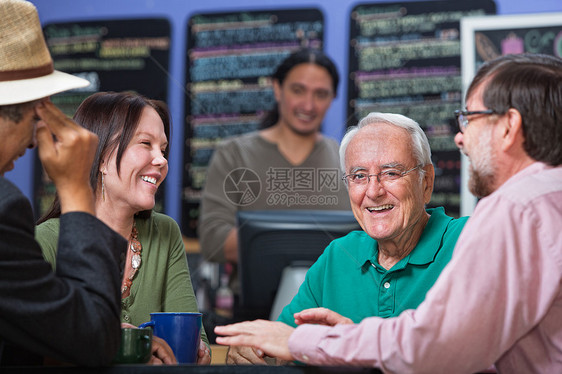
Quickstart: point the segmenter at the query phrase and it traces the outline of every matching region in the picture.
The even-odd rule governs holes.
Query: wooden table
[[[228,348],[228,346],[226,346],[215,344],[211,344],[212,356],[211,365],[225,365]]]

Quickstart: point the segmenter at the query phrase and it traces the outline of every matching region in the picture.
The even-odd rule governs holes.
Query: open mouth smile
[[[390,204],[384,204],[386,205],[382,205],[374,207],[367,207],[366,209],[370,212],[381,212],[393,209],[394,207],[394,205]]]
[[[154,185],[156,185],[157,181],[157,179],[153,177],[147,176],[141,176],[141,179],[146,182],[150,183]]]

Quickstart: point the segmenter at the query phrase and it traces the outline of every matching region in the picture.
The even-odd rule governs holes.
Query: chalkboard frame
[[[468,17],[461,19],[461,63],[463,108],[465,105],[465,98],[468,87],[478,68],[478,63],[476,53],[476,40],[475,36],[477,32],[494,31],[498,31],[502,30],[507,32],[521,29],[536,28],[540,29],[558,26],[562,29],[562,13],[538,13],[536,14],[506,15],[495,15],[475,17]],[[469,159],[463,154],[461,154],[461,215],[469,215],[473,212],[477,202],[477,198],[470,192],[468,187],[469,171]]]
[[[356,54],[357,45],[362,44],[356,40],[362,37],[359,31],[360,22],[356,22],[356,18],[360,18],[363,11],[367,16],[375,10],[379,10],[380,14],[372,18],[393,19],[388,15],[394,12],[402,17],[428,15],[439,13],[447,13],[451,15],[451,19],[434,21],[440,27],[433,30],[425,30],[414,33],[422,35],[422,39],[441,29],[456,29],[460,34],[460,22],[467,14],[482,13],[493,14],[497,11],[495,1],[482,0],[462,3],[449,0],[425,1],[415,1],[407,0],[381,3],[368,2],[355,4],[351,10],[348,53],[346,128],[358,123],[360,110],[355,109],[353,103],[361,98],[359,92],[359,85],[355,84],[356,74],[378,72],[386,73],[394,70],[430,67],[434,66],[448,68],[454,65],[458,73],[454,76],[458,85],[454,91],[454,99],[448,98],[439,102],[453,104],[447,121],[449,134],[447,141],[452,149],[440,150],[432,144],[432,158],[436,171],[435,184],[432,199],[429,206],[444,206],[448,214],[455,216],[462,215],[461,209],[462,201],[461,167],[460,154],[452,142],[455,132],[453,112],[457,105],[461,105],[462,87],[461,69],[462,47],[456,55],[428,59],[422,58],[404,59],[401,66],[376,68],[371,71],[361,71],[359,58]],[[412,117],[424,128],[431,144],[433,139],[426,126],[443,125],[445,123],[432,123],[422,116],[415,116],[399,111],[395,112]],[[402,33],[396,31],[391,37],[397,36],[402,37],[407,36],[413,31],[406,31]],[[445,40],[460,43],[460,35],[456,34]],[[386,103],[374,105],[379,107],[375,111],[395,111],[386,109]],[[371,41],[382,36],[373,31],[373,36],[368,36],[364,38]],[[437,198],[439,194],[447,196],[444,204]],[[405,95],[398,94],[393,99],[415,95]],[[398,44],[398,41],[390,39],[389,45]],[[453,193],[451,185],[453,179],[455,183]],[[419,96],[426,96],[427,92],[422,92]],[[408,38],[399,42],[409,42]],[[448,165],[441,169],[440,164]],[[366,101],[377,98],[369,97]],[[384,33],[382,37],[388,36]],[[437,35],[432,36],[437,39]]]
[[[222,140],[229,136],[238,136],[258,129],[261,117],[275,105],[271,83],[271,75],[275,69],[277,64],[273,64],[266,74],[254,76],[233,76],[196,80],[191,76],[194,69],[192,65],[197,59],[193,57],[194,53],[206,53],[215,49],[223,50],[225,56],[239,49],[248,49],[247,56],[257,52],[250,52],[251,48],[266,50],[274,47],[275,41],[263,41],[255,43],[235,43],[220,45],[197,45],[195,36],[197,27],[195,21],[200,20],[210,24],[224,18],[226,24],[242,22],[241,20],[256,17],[270,16],[271,25],[286,24],[301,22],[306,22],[313,26],[319,24],[320,30],[316,36],[304,34],[291,39],[277,41],[279,45],[278,50],[271,52],[280,55],[279,63],[295,49],[306,46],[322,50],[324,46],[324,39],[325,15],[321,8],[309,6],[291,8],[256,9],[225,12],[204,12],[192,14],[189,19],[186,26],[186,48],[184,106],[184,140],[181,205],[181,225],[182,233],[188,237],[198,237],[197,230],[200,204],[203,187],[199,185],[198,175],[204,175],[210,161],[200,161],[193,154],[195,149],[194,142],[201,139],[194,135],[194,119],[198,116],[203,118],[207,115],[215,124],[225,123],[221,130],[225,130],[229,125],[230,119],[246,116],[248,124],[252,123],[255,127],[239,132],[220,136],[216,139],[209,139],[211,145],[207,148],[209,160],[216,145]],[[194,104],[199,104],[192,93],[192,86],[198,83],[217,83],[221,81],[226,82],[240,82],[243,86],[247,84],[260,85],[260,90],[270,91],[271,103],[257,111],[224,112],[222,119],[220,113],[195,113]],[[218,84],[214,92],[228,92],[228,87],[222,88]],[[197,168],[201,169],[196,173],[192,172]],[[248,28],[241,23],[242,28]]]
[[[50,22],[43,25],[43,31],[53,59],[55,69],[90,80],[90,86],[80,89],[66,91],[53,96],[52,100],[67,116],[72,117],[80,102],[94,93],[103,91],[122,92],[127,91],[139,93],[150,99],[161,100],[168,103],[169,85],[169,72],[171,60],[172,36],[172,25],[167,17],[138,17],[140,18],[97,19],[56,22]],[[36,219],[40,218],[49,208],[56,192],[54,184],[50,181],[36,153],[33,171],[33,206]],[[137,32],[139,39],[154,39],[158,45],[142,46],[148,49],[149,55],[143,50],[132,56],[130,51],[124,56],[105,56],[101,53],[103,41],[114,40],[128,42],[137,38]],[[142,60],[141,68],[111,69],[97,65],[85,66],[69,64],[70,61],[91,60],[99,61],[118,60],[130,60],[134,58]],[[157,191],[155,211],[165,212],[166,188],[166,180],[164,180]],[[70,104],[67,98],[74,95],[81,97],[80,101]],[[52,45],[71,46],[55,52]],[[72,49],[75,44],[84,48]],[[98,30],[97,40],[93,30]],[[81,57],[74,59],[74,54]],[[57,40],[51,44],[51,39]],[[129,45],[129,51],[134,48]]]

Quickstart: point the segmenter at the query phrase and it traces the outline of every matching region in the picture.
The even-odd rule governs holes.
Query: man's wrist
[[[61,214],[75,211],[79,211],[89,213],[95,215],[94,195],[92,190],[89,185],[86,187],[79,188],[66,191],[59,191],[59,195],[61,207]]]

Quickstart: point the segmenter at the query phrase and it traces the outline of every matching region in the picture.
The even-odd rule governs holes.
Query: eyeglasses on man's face
[[[399,179],[405,176],[415,170],[420,168],[421,164],[411,169],[404,171],[397,169],[387,169],[377,174],[369,174],[361,172],[344,175],[342,178],[349,186],[366,186],[370,181],[370,177],[376,177],[377,181],[382,185],[386,185]]]
[[[493,109],[490,109],[486,110],[475,111],[461,110],[456,110],[454,113],[459,127],[459,131],[463,134],[469,123],[468,116],[480,114],[481,115],[487,115],[496,114],[496,111],[492,110]]]

